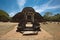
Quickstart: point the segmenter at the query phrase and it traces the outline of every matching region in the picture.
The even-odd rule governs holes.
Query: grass
[[[50,23],[46,24],[41,24],[42,28],[52,35],[54,40],[60,40],[60,24],[53,23]]]
[[[0,38],[2,36],[14,28],[14,26],[18,25],[16,23],[4,22],[5,23],[1,22],[0,23]]]

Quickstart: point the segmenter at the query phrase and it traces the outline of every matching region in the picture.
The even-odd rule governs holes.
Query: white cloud
[[[40,13],[46,10],[48,6],[43,7],[42,5],[42,7],[38,6],[34,6],[33,8],[37,11],[35,12],[39,12]]]
[[[11,18],[12,17],[17,13],[17,12],[14,11],[9,14]]]
[[[26,0],[17,0],[17,3],[20,9],[18,12],[21,11],[24,6],[24,5],[26,2]],[[15,15],[17,12],[18,11],[12,11],[12,13],[11,11],[9,15],[11,16],[11,17]]]
[[[53,6],[49,6],[51,2],[52,4],[53,0],[51,0],[49,1],[45,4],[37,6],[37,5],[33,7],[36,11],[37,12],[41,13],[42,12],[46,11],[48,9],[55,9],[60,8],[60,5]]]
[[[37,6],[37,5],[33,7],[36,11],[37,12],[41,13],[42,12],[46,10],[49,6],[49,4],[53,1],[51,0],[49,1],[45,4]]]
[[[24,5],[26,2],[26,0],[17,0],[18,5],[20,9],[21,10],[24,6]]]
[[[24,6],[24,5],[26,1],[27,0],[17,0],[19,6]]]
[[[60,8],[60,5],[55,5],[57,6],[53,6],[46,8],[49,9],[55,9]]]

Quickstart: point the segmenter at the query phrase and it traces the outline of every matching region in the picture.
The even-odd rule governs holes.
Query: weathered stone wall
[[[36,21],[40,22],[44,21],[43,17],[38,13],[37,12],[36,13],[34,9],[30,7],[27,7],[23,9],[22,12],[17,13],[12,19],[11,21],[14,22],[19,22],[23,20],[24,20],[28,21],[28,19],[26,20],[26,16],[29,15],[31,15],[33,20],[36,22]],[[33,18],[34,16],[34,20]]]

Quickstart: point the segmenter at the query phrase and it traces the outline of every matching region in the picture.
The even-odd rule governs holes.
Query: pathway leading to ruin
[[[16,27],[18,26],[15,26],[15,28],[0,38],[0,40],[3,40],[1,39],[6,40],[53,40],[53,36],[51,35],[47,32],[41,28],[41,31],[37,33],[39,34],[37,35],[28,35],[22,36],[24,35],[18,32],[16,32]]]

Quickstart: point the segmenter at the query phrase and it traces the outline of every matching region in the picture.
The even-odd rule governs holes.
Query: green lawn
[[[6,22],[2,23],[4,22],[0,22],[0,37],[8,32],[14,28],[17,24],[18,23],[12,23]]]
[[[52,35],[53,35],[54,39],[55,40],[60,40],[60,24],[53,23],[49,23],[47,24],[41,24],[41,28],[42,28]]]

